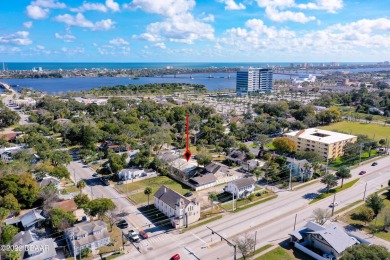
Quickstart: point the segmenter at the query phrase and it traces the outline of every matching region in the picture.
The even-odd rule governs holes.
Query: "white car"
[[[133,230],[130,230],[128,233],[129,238],[134,242],[136,242],[140,241],[140,238],[137,232]]]
[[[334,202],[333,204],[333,202],[328,206],[331,207],[335,207],[339,205],[339,203],[338,202]]]

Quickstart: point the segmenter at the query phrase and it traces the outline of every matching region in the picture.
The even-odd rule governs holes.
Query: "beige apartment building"
[[[310,128],[303,130],[295,131],[284,134],[284,136],[296,142],[298,151],[312,151],[324,156],[326,158],[330,159],[337,158],[343,155],[343,150],[344,146],[348,143],[353,143],[357,141],[357,136],[339,133],[320,129],[314,128]]]

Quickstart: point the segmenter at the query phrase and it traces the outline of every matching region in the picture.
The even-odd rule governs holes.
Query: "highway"
[[[248,232],[253,235],[257,230],[257,248],[268,243],[278,243],[288,238],[288,233],[293,230],[295,214],[297,214],[297,220],[296,227],[300,228],[311,218],[313,210],[317,208],[328,208],[334,197],[329,197],[313,204],[309,205],[309,200],[306,198],[308,194],[315,193],[324,188],[324,184],[316,183],[298,190],[279,192],[278,198],[237,213],[229,215],[207,225],[232,241],[238,235]],[[221,240],[204,226],[202,226],[178,235],[171,236],[165,241],[161,241],[158,246],[153,247],[142,254],[134,250],[128,254],[117,259],[143,259],[147,260],[156,259],[167,259],[178,252],[184,259],[233,259],[233,248],[223,242],[214,243]],[[377,160],[378,166],[363,165],[351,171],[353,177],[345,182],[351,181],[356,178],[362,179],[352,187],[336,195],[336,199],[339,203],[336,210],[363,198],[365,184],[367,183],[367,191],[366,195],[373,193],[380,189],[381,185],[386,186],[390,177],[390,158],[387,157]],[[368,171],[366,175],[360,176],[357,174],[362,170]]]

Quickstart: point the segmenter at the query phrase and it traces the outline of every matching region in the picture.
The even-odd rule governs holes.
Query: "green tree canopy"
[[[18,228],[12,225],[4,225],[4,223],[1,229],[0,244],[5,245],[7,245],[11,243],[13,238],[18,232]]]
[[[76,221],[76,219],[72,212],[66,212],[65,210],[57,208],[54,208],[50,210],[49,214],[53,228],[58,231],[63,231],[72,226]]]
[[[343,187],[343,185],[344,179],[349,178],[353,175],[350,174],[350,169],[344,166],[343,166],[341,167],[340,167],[336,173],[336,176],[340,178],[341,178],[342,182],[341,183],[341,187]]]
[[[86,209],[89,215],[92,216],[97,216],[102,217],[108,210],[112,210],[116,208],[116,206],[111,199],[105,198],[101,198],[93,200],[92,200],[86,204]]]
[[[374,211],[376,217],[379,213],[385,206],[385,204],[382,198],[376,193],[375,194],[371,194],[371,195],[367,197],[366,202],[366,206],[370,208]]]
[[[342,260],[372,259],[385,260],[390,258],[390,254],[388,250],[385,247],[373,244],[370,245],[360,244],[348,248],[345,250],[343,256],[339,259]]]
[[[335,187],[337,185],[337,181],[334,175],[330,174],[327,174],[322,177],[321,182],[322,183],[326,185],[327,193],[329,192],[330,188]]]
[[[276,150],[277,150],[283,153],[290,153],[297,150],[297,144],[292,140],[286,137],[279,137],[274,139],[273,144]]]
[[[86,207],[86,206],[90,200],[87,194],[79,194],[75,196],[74,199],[75,202],[79,208],[83,208]]]

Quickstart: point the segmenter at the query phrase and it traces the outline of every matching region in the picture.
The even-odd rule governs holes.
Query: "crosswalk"
[[[169,240],[170,242],[173,238],[173,235],[169,233],[163,233],[165,234],[160,234],[155,236],[151,236],[147,239],[144,239],[139,242],[138,243],[141,248],[144,247],[148,247],[153,245],[154,244],[160,243],[164,241],[165,242]]]

